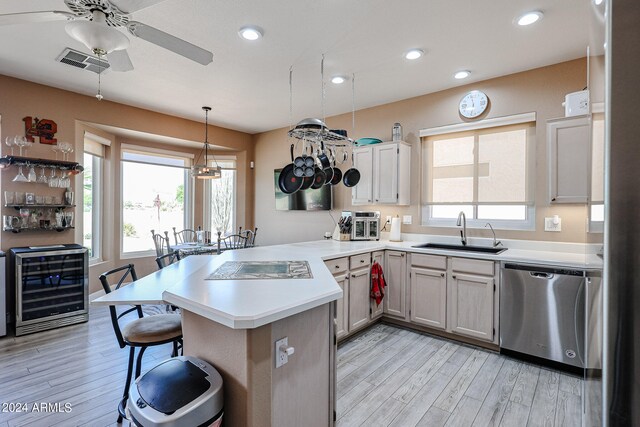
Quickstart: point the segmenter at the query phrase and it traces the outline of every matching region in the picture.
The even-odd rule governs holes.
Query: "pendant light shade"
[[[191,173],[193,177],[200,179],[215,179],[220,178],[222,173],[221,168],[217,163],[214,156],[212,154],[213,160],[216,164],[215,168],[209,165],[208,156],[209,147],[208,138],[208,113],[211,109],[211,107],[205,106],[201,108],[205,111],[205,138],[203,150],[204,152],[204,160],[203,164],[197,164],[192,167]],[[201,151],[200,155],[202,155]]]

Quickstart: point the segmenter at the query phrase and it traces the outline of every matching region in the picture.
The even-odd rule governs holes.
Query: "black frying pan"
[[[303,183],[300,189],[301,190],[306,190],[310,188],[314,181],[315,173],[309,177],[303,177]],[[312,169],[311,169],[312,171],[314,170]]]
[[[361,176],[359,171],[354,167],[353,166],[353,151],[352,154],[352,167],[345,172],[343,176],[343,182],[346,187],[352,187],[356,185],[357,185],[360,180]]]
[[[326,176],[323,170],[316,166],[315,168],[315,172],[313,184],[311,186],[312,189],[318,189],[324,185],[326,178]]]
[[[295,175],[294,172],[295,167],[293,163],[294,159],[293,152],[294,144],[291,144],[290,150],[292,163],[286,165],[282,170],[279,177],[278,183],[281,191],[286,194],[290,194],[294,193],[300,189],[303,183],[303,178]]]
[[[333,167],[333,176],[331,181],[331,185],[336,185],[342,181],[343,176],[342,172],[339,168],[335,167]]]
[[[334,172],[332,167],[331,166],[327,167],[329,168],[323,169],[323,171],[325,174],[325,180],[324,184],[328,186],[331,182],[333,178]]]

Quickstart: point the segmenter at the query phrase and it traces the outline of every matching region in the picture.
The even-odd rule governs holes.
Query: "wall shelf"
[[[83,166],[76,162],[58,160],[35,158],[19,156],[13,156],[9,155],[7,156],[0,157],[0,167],[7,167],[13,165],[22,166],[51,167],[64,170],[74,170],[81,173],[84,169]]]
[[[51,227],[45,228],[47,227],[19,228],[3,228],[3,231],[6,231],[16,233],[24,232],[43,231],[54,231],[61,232],[67,230],[73,229],[76,227],[59,227],[53,226],[55,227]]]
[[[77,206],[75,205],[50,204],[6,204],[3,206],[10,208],[14,208],[17,210],[24,208],[29,208],[27,209],[36,208],[43,208],[56,209],[73,208]]]

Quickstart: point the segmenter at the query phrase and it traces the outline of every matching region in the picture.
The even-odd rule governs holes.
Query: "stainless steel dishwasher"
[[[586,272],[582,270],[562,267],[552,268],[534,265],[505,263],[502,269],[502,277],[500,291],[500,345],[501,349],[537,357],[581,368],[585,368],[585,298]]]

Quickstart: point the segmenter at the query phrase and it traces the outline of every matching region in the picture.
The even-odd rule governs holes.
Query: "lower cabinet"
[[[487,341],[494,341],[494,277],[458,273],[454,272],[451,277],[451,332]]]
[[[384,309],[384,300],[378,305],[374,299],[370,297],[371,315],[371,320],[376,319],[383,315]],[[385,268],[384,251],[377,251],[372,253],[372,265],[374,261],[382,266],[386,281],[386,272]],[[387,291],[385,288],[385,294]]]
[[[370,320],[370,268],[369,266],[354,270],[349,272],[349,332],[354,331],[367,325]]]
[[[417,267],[412,267],[410,276],[411,300],[410,320],[414,323],[442,330],[446,330],[447,298],[447,283],[445,271],[429,269]]]
[[[387,250],[385,253],[385,277],[387,284],[387,289],[384,300],[384,313],[387,315],[407,320],[406,299],[406,274],[407,270],[406,253],[404,252]]]
[[[345,274],[335,275],[334,278],[343,291],[343,297],[337,300],[336,311],[336,337],[339,339],[348,334],[348,325],[349,323],[348,318],[349,296],[349,282],[346,272]]]

